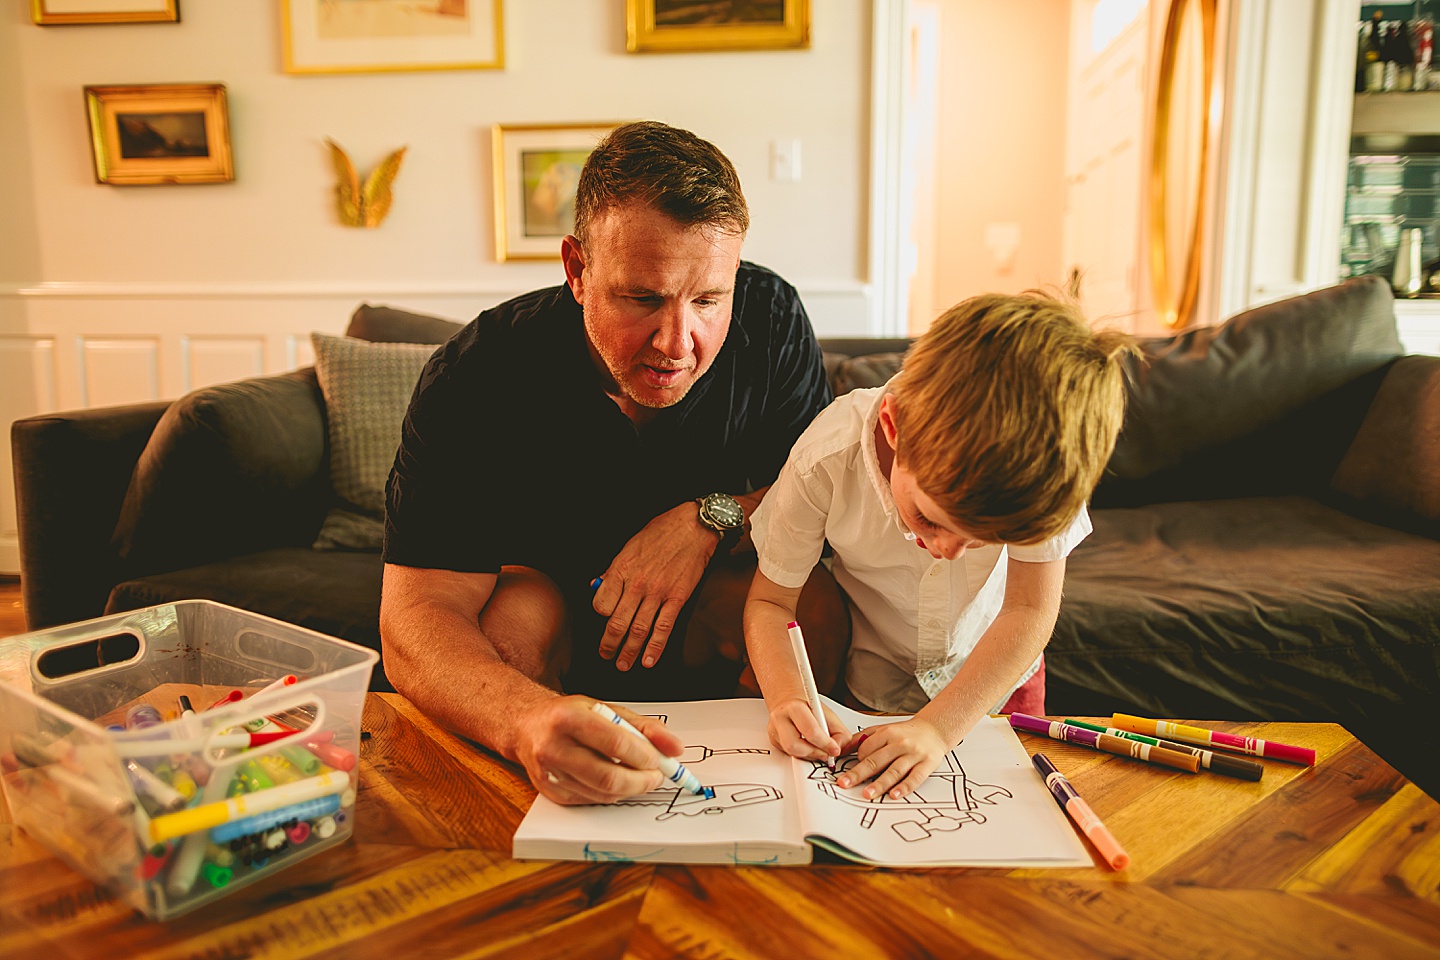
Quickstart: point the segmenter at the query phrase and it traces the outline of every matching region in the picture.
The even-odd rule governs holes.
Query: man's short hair
[[[748,209],[736,170],[716,146],[688,131],[654,121],[639,121],[617,127],[599,143],[583,165],[576,192],[574,236],[584,244],[591,224],[608,208],[637,201],[667,215],[684,226],[712,225],[730,233],[745,234],[749,225]]]
[[[919,488],[971,536],[991,542],[1035,544],[1058,535],[1070,525],[1092,493],[1109,458],[1122,423],[1124,408],[1123,356],[1134,349],[1126,334],[1092,330],[1076,306],[1035,290],[1016,295],[989,294],[971,298],[949,309],[913,344],[891,389],[895,402],[898,462],[912,473]]]

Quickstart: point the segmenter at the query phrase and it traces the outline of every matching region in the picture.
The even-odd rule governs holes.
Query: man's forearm
[[[517,760],[518,717],[528,711],[528,707],[559,696],[557,692],[529,678],[505,662],[471,617],[437,603],[420,601],[399,611],[385,611],[382,621],[387,673],[397,690],[426,715],[452,732],[484,744],[512,761]]]

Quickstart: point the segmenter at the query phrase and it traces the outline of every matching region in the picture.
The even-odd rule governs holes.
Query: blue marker
[[[243,836],[271,829],[290,820],[308,820],[329,815],[340,809],[341,801],[339,793],[328,796],[301,802],[270,811],[223,823],[211,829],[210,840],[215,843],[222,844]]]
[[[603,577],[596,577],[591,581],[589,585],[593,592],[597,591],[603,582]]]
[[[659,768],[669,781],[694,794],[703,796],[709,799],[715,796],[713,788],[704,787],[694,775],[687,770],[685,766],[675,759],[657,751],[660,757]],[[649,740],[639,730],[612,710],[609,706],[601,702],[596,702],[591,708],[610,722],[629,731],[649,744]]]

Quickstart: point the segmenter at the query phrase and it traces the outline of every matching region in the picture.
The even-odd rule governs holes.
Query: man
[[[387,674],[400,692],[438,722],[523,764],[538,791],[561,803],[607,802],[660,787],[657,748],[675,756],[684,747],[658,720],[626,714],[649,738],[649,744],[604,721],[576,691],[615,699],[683,699],[734,694],[743,651],[740,616],[755,560],[733,557],[746,513],[758,504],[800,433],[831,398],[812,329],[793,288],[770,271],[739,260],[749,215],[734,167],[714,146],[684,130],[646,121],[619,127],[590,154],[577,186],[575,232],[560,245],[567,284],[527,294],[483,313],[432,357],[417,385],[389,483],[381,625]],[[850,630],[842,596],[827,572],[818,567],[800,600],[818,680],[826,689],[836,678]]]

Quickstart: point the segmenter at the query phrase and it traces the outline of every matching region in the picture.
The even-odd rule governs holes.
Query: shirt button
[[[934,576],[938,575],[939,571],[938,565],[937,567],[932,567],[929,573],[929,576]]]
[[[939,621],[933,619],[927,622],[927,626],[932,629],[936,629],[940,626]]]

